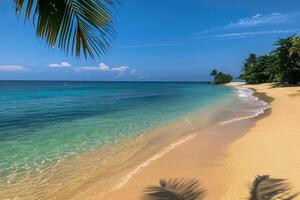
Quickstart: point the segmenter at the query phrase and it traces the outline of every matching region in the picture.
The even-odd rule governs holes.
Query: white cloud
[[[103,63],[100,63],[98,67],[89,67],[85,66],[83,67],[79,67],[74,70],[79,71],[95,71],[110,72],[114,72],[118,74],[118,76],[122,76],[125,72],[129,70],[129,67],[127,66],[111,67]]]
[[[242,18],[235,22],[232,22],[226,25],[219,27],[203,30],[199,32],[192,35],[195,38],[204,38],[202,37],[210,38],[215,36],[210,36],[214,33],[219,35],[223,35],[222,33],[234,30],[242,29],[247,28],[256,28],[261,27],[267,25],[282,24],[292,22],[297,20],[300,16],[300,12],[290,12],[288,13],[282,13],[260,14],[256,14],[250,17]],[[281,33],[281,30],[277,32]]]
[[[20,65],[0,65],[0,72],[21,72],[28,71],[28,69]]]
[[[144,77],[146,77],[141,73],[137,72],[137,70],[124,65],[116,67],[111,67],[103,63],[100,63],[99,66],[95,67],[90,67],[86,66],[75,68],[75,71],[80,72],[109,72],[117,74],[118,78],[126,73],[127,73],[132,76],[137,77],[135,78],[140,79]]]
[[[111,68],[103,63],[100,63],[99,65],[99,69],[102,71],[109,71],[110,69]]]
[[[82,66],[84,67],[78,67],[74,69],[77,71],[101,71],[99,67],[94,67]]]
[[[131,69],[130,72],[130,74],[134,76],[138,79],[142,79],[146,78],[146,76],[139,72],[135,69]]]
[[[62,62],[58,64],[56,63],[47,65],[50,67],[57,68],[71,67],[71,64],[67,62]]]
[[[228,33],[222,34],[209,35],[199,36],[196,38],[201,39],[215,38],[226,39],[230,39],[246,37],[256,36],[260,35],[273,34],[284,34],[288,33],[292,34],[296,34],[300,31],[296,29],[291,29],[293,30],[275,30],[261,31],[243,32]]]
[[[236,22],[232,22],[229,24],[223,27],[224,28],[238,28],[251,27],[261,25],[271,24],[286,23],[290,21],[300,13],[293,12],[291,13],[282,13],[284,14],[278,13],[267,14],[265,15],[261,14],[257,14],[251,17],[243,18],[240,19]]]
[[[98,67],[80,67],[76,68],[77,70],[90,71],[101,71],[114,72],[123,73],[125,72],[130,68],[127,66],[111,67],[103,63],[100,63]]]
[[[109,71],[114,71],[119,73],[123,73],[127,71],[129,68],[128,66],[122,66],[118,67],[110,68]]]

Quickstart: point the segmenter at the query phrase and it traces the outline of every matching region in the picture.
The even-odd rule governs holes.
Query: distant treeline
[[[270,53],[266,55],[258,56],[252,52],[244,62],[242,69],[242,73],[239,78],[244,80],[250,84],[256,84],[270,82],[274,83],[287,84],[296,84],[300,83],[300,36],[292,36],[280,39],[274,45],[278,47]]]
[[[229,74],[225,74],[222,72],[220,72],[215,69],[211,72],[210,76],[213,76],[214,78],[214,79],[213,83],[216,84],[221,84],[230,83],[228,82],[232,81],[233,77]]]

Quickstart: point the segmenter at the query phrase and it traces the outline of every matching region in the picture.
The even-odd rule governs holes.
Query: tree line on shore
[[[242,73],[239,78],[245,80],[249,84],[269,83],[290,84],[296,84],[300,83],[300,36],[292,36],[280,39],[275,43],[276,49],[269,53],[269,54],[258,56],[252,52],[245,60],[242,69]]]
[[[215,69],[211,72],[210,76],[213,76],[214,78],[214,82],[212,83],[217,84],[223,84],[231,82],[233,78],[232,75],[223,73],[224,72],[220,72]]]
[[[254,53],[249,54],[249,55],[245,60],[242,67],[241,74],[238,78],[244,80],[248,84],[273,83],[277,83],[282,85],[287,84],[300,84],[300,36],[289,36],[291,37],[283,38],[279,39],[275,44],[276,48],[268,54],[258,56]],[[229,74],[225,74],[214,69],[210,75],[214,77],[214,84],[224,84],[229,82],[232,80],[232,76]]]

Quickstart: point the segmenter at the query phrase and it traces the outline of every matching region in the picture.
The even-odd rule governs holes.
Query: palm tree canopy
[[[191,179],[186,179],[182,178],[184,179],[171,179],[167,181],[162,179],[160,182],[160,186],[150,186],[145,189],[144,194],[145,192],[144,200],[200,200],[204,199],[206,192],[206,191],[201,188],[200,189],[200,184],[197,180]]]
[[[81,57],[83,54],[86,59],[88,57],[93,58],[97,56],[103,55],[106,51],[113,36],[112,21],[112,10],[118,2],[118,0],[14,0],[14,7],[17,14],[18,15],[24,14],[25,21],[32,21],[36,29],[37,36],[45,40],[48,46],[52,47],[56,46],[68,54],[69,53],[73,54],[75,53],[77,57]]]
[[[218,71],[215,69],[213,69],[210,74],[210,76],[214,76],[218,74]]]
[[[289,49],[290,57],[296,54],[297,55],[300,57],[300,36],[295,36],[294,38],[293,36],[292,43],[292,47]]]

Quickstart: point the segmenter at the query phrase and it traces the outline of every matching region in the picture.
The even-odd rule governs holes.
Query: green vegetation
[[[192,179],[171,179],[167,181],[162,179],[159,186],[150,186],[145,189],[143,199],[146,200],[203,200],[206,195],[206,190],[200,187],[199,181]],[[280,179],[272,178],[266,174],[262,176],[257,176],[252,183],[250,188],[248,200],[292,200],[296,198],[299,193],[292,193],[290,184],[284,179]]]
[[[233,77],[229,74],[225,74],[221,72],[219,72],[215,69],[210,72],[212,73],[209,75],[214,77],[214,84],[221,84],[230,83],[228,82],[232,81]]]
[[[290,51],[290,56],[295,55],[293,54],[298,54],[296,55],[300,56],[300,37],[294,37],[293,39],[293,43],[291,48]]]
[[[12,2],[17,15],[24,15],[24,21],[32,21],[36,29],[36,33],[37,37],[44,39],[49,47],[53,47],[57,45],[57,47],[67,53],[76,54],[77,58],[83,54],[85,58],[99,56],[105,53],[108,47],[112,37],[112,10],[115,6],[119,0],[39,0],[13,0]]]
[[[281,39],[280,39],[274,44],[278,47],[268,55],[257,56],[256,54],[250,54],[243,64],[242,71],[240,78],[245,80],[248,84],[256,84],[270,82],[274,83],[287,84],[298,84],[300,81],[300,36],[293,36]]]

